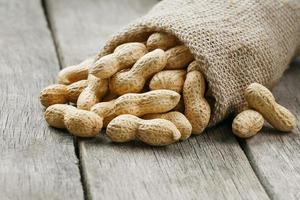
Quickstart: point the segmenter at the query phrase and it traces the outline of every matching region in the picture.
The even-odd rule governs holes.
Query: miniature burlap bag
[[[208,84],[208,90],[206,96],[209,100],[212,106],[212,116],[210,121],[210,125],[219,122],[231,113],[239,110],[246,105],[243,96],[243,92],[246,86],[253,82],[258,82],[270,88],[279,80],[291,60],[299,50],[300,38],[300,0],[164,0],[159,3],[145,16],[134,22],[113,37],[107,43],[98,56],[102,56],[112,52],[115,47],[121,43],[133,41],[145,41],[147,36],[152,32],[157,31],[162,31],[176,35],[191,50],[202,69]]]

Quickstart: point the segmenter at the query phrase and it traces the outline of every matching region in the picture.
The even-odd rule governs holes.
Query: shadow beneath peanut
[[[60,134],[64,136],[67,136],[72,137],[72,135],[65,129],[61,129],[50,126],[48,126],[48,127],[52,133],[56,134]]]
[[[231,124],[231,119],[228,119],[212,127],[207,128],[205,132],[202,135],[207,138],[205,139],[210,141],[219,143],[232,144],[236,143],[236,140],[233,134],[232,135]]]
[[[284,132],[277,130],[269,125],[270,124],[265,124],[264,126],[259,133],[260,134],[268,136],[285,136],[290,135],[288,136],[297,135],[295,132],[297,129],[295,129],[291,132]]]
[[[189,141],[195,141],[200,144],[215,143],[232,144],[236,143],[236,138],[232,135],[231,131],[230,120],[225,120],[225,121],[215,126],[208,128],[201,134],[197,135],[193,135],[189,138],[187,140],[179,141],[173,144],[166,146],[150,146],[140,141],[133,141],[121,143],[113,142],[106,135],[104,130],[97,137],[91,138],[80,138],[80,141],[86,142],[90,145],[97,146],[100,148],[104,146],[109,146],[113,148],[139,148],[142,150],[151,150],[155,149],[160,150],[172,150],[180,148],[184,145],[189,145]]]
[[[139,148],[142,150],[148,149],[151,150],[154,148],[161,149],[166,149],[169,147],[167,146],[162,146],[154,147],[146,144],[140,141],[135,140],[133,141],[119,143],[111,141],[105,134],[105,131],[102,131],[101,134],[93,138],[80,138],[79,141],[83,141],[86,142],[90,145],[97,146],[100,148],[104,146],[108,146],[114,148],[131,148],[129,149],[135,148]]]

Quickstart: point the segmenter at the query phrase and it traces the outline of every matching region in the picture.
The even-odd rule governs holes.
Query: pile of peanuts
[[[102,57],[97,60],[90,58],[77,65],[71,66],[61,70],[58,76],[58,84],[51,85],[42,90],[40,96],[41,105],[46,106],[45,119],[49,125],[58,128],[67,129],[69,133],[81,137],[93,137],[98,135],[105,126],[107,135],[113,142],[127,142],[133,140],[138,140],[150,145],[159,146],[171,144],[179,140],[185,140],[193,134],[201,134],[208,125],[211,113],[210,105],[205,98],[206,82],[199,66],[187,47],[181,44],[176,37],[165,33],[152,33],[145,42],[132,42],[122,44],[114,49],[113,53]],[[275,127],[284,131],[289,131],[295,124],[295,117],[284,108],[275,103],[274,97],[266,88],[261,85],[254,83],[247,88],[245,95],[250,107],[256,110],[246,110],[239,114],[233,121],[233,132],[240,137],[250,137],[257,133],[263,125],[264,121],[260,113]],[[285,120],[278,123],[281,119],[280,115],[290,116],[290,120]]]

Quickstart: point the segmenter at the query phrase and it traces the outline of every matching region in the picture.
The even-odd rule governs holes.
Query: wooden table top
[[[296,62],[288,69],[280,82],[273,91],[278,101],[292,111],[297,117],[298,126],[292,133],[282,134],[266,126],[259,135],[247,140],[239,140],[232,135],[230,124],[228,120],[215,127],[207,130],[204,134],[167,147],[157,148],[146,146],[139,143],[115,144],[102,135],[94,139],[80,139],[70,136],[66,132],[48,127],[43,118],[43,109],[38,100],[39,93],[42,88],[55,82],[58,71],[62,68],[77,63],[98,51],[110,35],[132,20],[146,13],[157,1],[153,0],[44,0],[0,0],[0,118],[0,199],[155,199],[300,199],[300,62]]]

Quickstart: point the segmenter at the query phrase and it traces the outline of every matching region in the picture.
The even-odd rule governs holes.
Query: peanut
[[[40,101],[43,106],[47,107],[54,104],[63,104],[69,102],[76,103],[78,97],[83,90],[87,85],[87,80],[80,80],[82,81],[78,81],[66,86],[67,85],[59,84],[54,84],[47,87],[42,90],[40,94]]]
[[[246,89],[245,93],[245,97],[247,101],[249,106],[255,110],[261,113],[266,120],[275,128],[281,131],[288,132],[295,128],[296,124],[296,119],[294,115],[288,110],[284,107],[276,103],[275,99],[273,95],[267,88],[262,85],[258,83],[251,83]]]
[[[137,116],[141,116],[146,114],[155,113],[161,113],[170,111],[173,108],[177,105],[180,99],[180,95],[177,93],[173,91],[169,90],[153,90],[155,91],[145,92],[147,93],[138,94],[130,93],[123,95],[116,99],[115,103],[116,105],[115,112],[117,115],[126,114],[131,114]]]
[[[157,49],[153,51],[146,54],[137,61],[129,71],[121,72],[116,73],[115,75],[111,77],[109,85],[110,91],[113,93],[120,95],[128,93],[136,93],[141,92],[145,84],[146,80],[150,78],[154,74],[160,71],[165,67],[166,63],[166,59],[164,50]]]
[[[108,80],[106,79],[100,79],[92,75],[89,75],[88,80],[88,85],[82,92],[79,96],[77,102],[77,107],[81,109],[88,110],[94,105],[99,102],[106,93],[108,89]]]
[[[82,81],[78,81],[71,84],[67,86],[67,90],[68,98],[69,102],[76,103],[80,94],[81,94],[83,90],[87,87],[88,83],[88,80],[80,80]]]
[[[104,118],[103,121],[103,127],[107,127],[108,123],[114,118],[118,115],[115,114],[115,100],[112,100],[108,102],[101,102],[94,105],[91,109],[91,111],[95,113],[101,117]]]
[[[185,80],[186,72],[185,70],[165,70],[160,72],[159,72],[153,76],[153,77],[150,82],[149,86],[151,90],[164,89],[172,90],[181,94],[183,86]]]
[[[196,71],[200,71],[201,73],[200,65],[196,62],[198,61],[193,61],[188,65],[187,72]]]
[[[97,77],[102,79],[106,79],[110,77],[120,70],[125,69],[130,67],[141,57],[148,52],[145,45],[141,43],[135,42],[131,42],[133,43],[126,43],[119,46],[114,50],[114,53],[102,57],[94,63],[91,67],[89,71],[89,73]]]
[[[107,127],[110,122],[116,117],[118,116],[114,113],[107,115],[103,120],[103,127]]]
[[[241,138],[248,138],[253,136],[257,134],[262,128],[264,123],[264,119],[262,115],[256,111],[252,110],[245,110],[238,114],[234,119],[232,125],[232,130],[235,135]]]
[[[167,63],[165,69],[181,69],[186,67],[190,62],[194,60],[194,56],[190,53],[189,49],[184,45],[180,45],[172,48],[166,51]]]
[[[111,140],[115,142],[125,142],[137,139],[147,144],[155,146],[161,146],[171,144],[179,140],[181,136],[179,131],[173,123],[169,121],[164,119],[160,119],[144,120],[139,118],[135,116],[126,114],[127,115],[121,115],[112,120],[108,125],[106,133]]]
[[[104,118],[104,124],[107,124],[115,117],[122,114],[129,114],[137,116],[142,116],[146,114],[155,113],[161,113],[168,112],[178,104],[180,98],[179,94],[173,91],[169,90],[157,90],[139,94],[131,93],[123,95],[113,101],[107,102],[102,102],[94,105],[91,110],[99,115]]]
[[[178,39],[174,36],[166,33],[154,33],[150,35],[147,41],[146,45],[149,51],[156,49],[159,49],[166,50],[170,48],[175,46],[175,45],[179,43]]]
[[[76,136],[85,137],[89,137],[96,136],[100,131],[102,127],[102,118],[96,114],[92,112],[78,109],[72,106],[64,104],[54,104],[56,105],[49,106],[46,110],[44,115],[46,120],[49,125],[58,128],[65,128],[72,134]]]
[[[126,94],[121,96],[115,100],[108,102],[103,102],[95,104],[91,109],[91,111],[97,114],[101,117],[104,118],[103,122],[103,126],[106,127],[109,122],[117,116],[123,114],[129,114],[137,116],[141,116],[146,114],[155,113],[160,113],[167,112],[174,108],[178,102],[180,98],[179,94],[173,91],[169,90],[156,90],[154,91],[148,92],[140,94]]]
[[[190,137],[190,136],[192,132],[192,127],[190,123],[186,117],[181,113],[176,111],[174,111],[170,112],[161,114],[148,114],[143,116],[142,118],[145,119],[153,119],[157,118],[164,119],[171,121],[177,128],[180,132],[181,133],[181,137],[180,140],[185,140]]]
[[[68,85],[81,80],[87,79],[88,75],[88,70],[90,65],[94,62],[94,58],[92,57],[85,60],[79,64],[77,65],[67,67],[61,70],[58,75],[58,83],[61,84]]]
[[[190,122],[192,126],[194,134],[198,134],[202,133],[205,128],[207,127],[210,117],[211,110],[209,105],[205,98],[204,99],[205,87],[205,81],[204,77],[201,72],[197,71],[192,71],[188,73],[187,73],[185,82],[183,88],[183,95],[185,107],[185,115]]]

